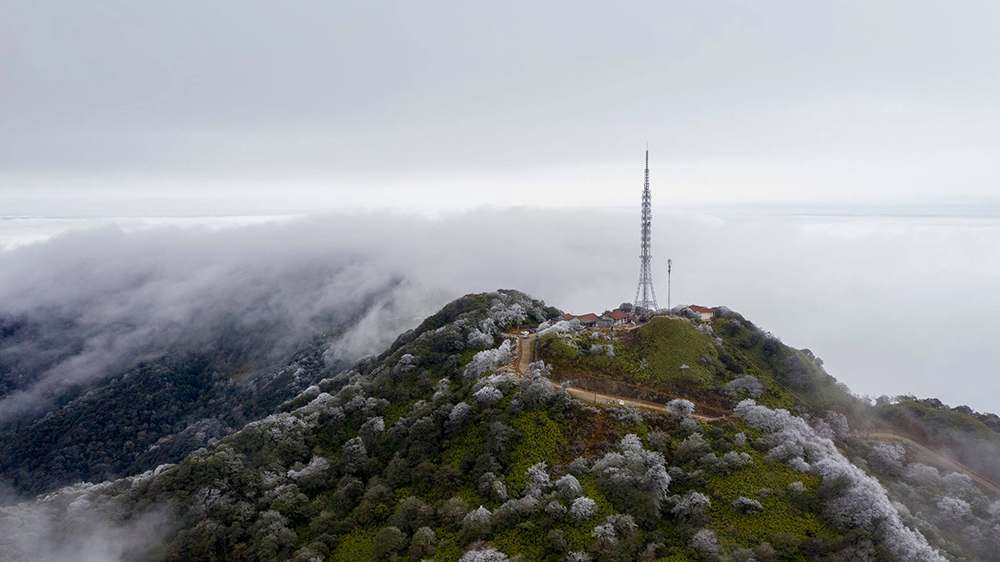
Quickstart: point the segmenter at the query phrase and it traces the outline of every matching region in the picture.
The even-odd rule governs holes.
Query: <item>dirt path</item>
[[[910,438],[890,432],[873,431],[865,434],[866,439],[880,441],[891,441],[903,443],[913,448],[939,466],[954,472],[958,472],[966,474],[980,486],[989,490],[1000,497],[1000,488],[989,480],[961,464],[937,452]]]
[[[566,389],[572,397],[595,404],[616,405],[623,405],[660,413],[667,413],[665,406],[657,403],[619,396],[608,395],[573,387]],[[523,374],[534,357],[537,338],[536,333],[519,339],[519,354],[517,366],[518,374]],[[709,421],[716,420],[722,418],[702,415],[695,413],[690,416],[698,420]],[[550,384],[555,388],[560,388],[561,384],[554,381]]]
[[[519,355],[517,367],[518,374],[523,374],[527,369],[534,356],[535,344],[537,340],[537,334],[531,334],[526,337],[520,338],[518,347],[519,351]]]

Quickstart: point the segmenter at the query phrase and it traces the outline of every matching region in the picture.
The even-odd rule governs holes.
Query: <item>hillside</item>
[[[809,351],[791,349],[735,313],[723,309],[708,326],[682,317],[659,317],[635,329],[607,332],[552,321],[559,312],[518,292],[504,291],[459,298],[400,338],[383,353],[327,377],[280,405],[274,413],[168,466],[98,485],[78,485],[0,511],[0,560],[73,558],[68,554],[92,548],[111,560],[439,560],[443,561],[556,560],[894,560],[995,559],[1000,543],[1000,504],[962,473],[942,473],[902,446],[871,440],[852,428],[886,419],[878,410],[901,402],[870,407],[844,390]],[[559,381],[619,397],[626,406],[575,399]],[[629,407],[632,398],[660,404],[655,410]],[[519,331],[536,328],[541,336],[533,349],[534,337],[520,338]],[[542,361],[518,361],[530,351]]]

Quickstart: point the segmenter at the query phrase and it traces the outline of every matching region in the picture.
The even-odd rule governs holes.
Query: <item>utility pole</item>
[[[668,307],[667,305],[668,310],[671,309],[671,283],[672,263],[672,259],[668,259],[668,289]]]

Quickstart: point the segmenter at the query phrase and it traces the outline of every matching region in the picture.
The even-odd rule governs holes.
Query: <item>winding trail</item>
[[[900,442],[909,446],[938,466],[954,472],[959,472],[967,475],[980,486],[989,490],[1000,498],[1000,487],[971,469],[943,455],[908,437],[891,432],[881,431],[872,431],[865,434],[867,440]]]
[[[869,431],[864,434],[866,440],[903,443],[911,447],[932,464],[950,471],[966,474],[981,487],[1000,497],[1000,486],[960,463],[908,437],[889,431]],[[664,405],[621,396],[608,395],[570,386],[566,391],[572,396],[583,401],[600,405],[624,405],[658,413],[669,413]],[[518,336],[518,349],[517,374],[524,375],[536,354],[537,334],[530,334],[526,336]],[[726,416],[713,417],[694,413],[690,417],[703,421],[713,421],[726,418]],[[551,382],[553,388],[560,388],[562,384]]]

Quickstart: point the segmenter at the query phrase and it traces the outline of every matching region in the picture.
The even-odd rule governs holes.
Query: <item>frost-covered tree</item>
[[[471,331],[467,339],[468,346],[471,348],[491,348],[495,343],[493,334],[485,332],[477,328]]]
[[[530,467],[527,472],[528,478],[525,489],[525,496],[539,499],[551,486],[550,478],[546,470],[548,465],[544,462],[540,462]]]
[[[794,468],[801,467],[819,477],[832,493],[823,503],[823,514],[830,522],[842,528],[861,528],[877,539],[881,545],[903,561],[944,561],[943,557],[929,545],[923,535],[903,524],[896,509],[879,483],[844,457],[830,439],[822,437],[802,419],[792,415],[785,410],[773,410],[757,404],[752,400],[745,400],[736,407],[735,414],[753,428],[766,434],[765,443],[772,448],[767,456],[782,460]]]
[[[711,451],[711,447],[700,433],[693,433],[684,439],[675,451],[675,458],[681,463],[700,458]]]
[[[485,350],[479,352],[475,354],[464,372],[465,380],[474,380],[478,379],[490,371],[510,362],[512,357],[510,340],[505,340],[498,348]]]
[[[385,426],[384,419],[380,416],[373,416],[364,422],[359,429],[359,434],[367,446],[372,447],[381,442],[385,432]]]
[[[595,501],[591,498],[583,496],[575,499],[571,505],[570,512],[573,516],[579,519],[588,519],[597,514],[597,506]]]
[[[464,426],[471,412],[471,406],[465,402],[460,402],[452,408],[447,420],[445,423],[445,428],[448,433],[454,434],[460,431]]]
[[[614,410],[617,419],[626,424],[641,424],[643,420],[643,417],[641,413],[637,408],[627,406],[625,407],[619,407]]]
[[[667,498],[670,479],[665,466],[663,454],[643,449],[641,440],[634,434],[627,434],[620,442],[616,451],[610,452],[594,464],[592,470],[605,494],[620,511],[634,514],[643,521],[651,521],[658,517],[663,501]]]
[[[470,550],[463,554],[458,562],[507,562],[509,559],[507,555],[492,547],[484,547]]]
[[[941,516],[950,524],[954,526],[958,526],[972,514],[972,510],[970,504],[962,499],[946,496],[937,502],[936,506]]]
[[[674,502],[671,512],[674,516],[692,525],[699,526],[707,523],[711,506],[711,500],[705,495],[696,491],[691,491]]]
[[[479,508],[466,514],[462,521],[462,535],[466,541],[476,540],[486,538],[492,530],[492,513],[481,505]]]
[[[718,552],[717,540],[714,532],[708,529],[701,529],[692,536],[688,543],[690,547],[704,556],[715,556]]]
[[[345,443],[342,448],[344,455],[347,461],[347,467],[349,471],[359,471],[364,467],[368,460],[368,454],[364,443],[360,437],[356,436]]]
[[[494,529],[497,531],[508,528],[513,527],[522,521],[529,519],[536,511],[539,507],[539,502],[536,498],[528,496],[529,497],[511,499],[504,503],[492,513],[492,521]]]
[[[437,545],[437,539],[434,531],[430,527],[424,526],[415,531],[411,540],[409,553],[412,558],[421,558],[431,556],[435,552]]]
[[[890,476],[897,476],[902,472],[905,461],[905,449],[898,444],[878,443],[871,450],[868,455],[867,461],[870,468],[877,473]]]
[[[524,306],[519,303],[508,304],[497,302],[491,307],[490,316],[494,323],[502,329],[507,329],[521,323],[528,317]]]
[[[759,513],[764,509],[761,503],[757,500],[741,496],[732,502],[733,509],[740,513],[747,514]]]
[[[676,421],[680,421],[690,416],[693,412],[695,408],[694,404],[691,401],[683,399],[676,399],[669,401],[666,405],[666,409],[669,415]]]
[[[561,519],[568,511],[565,505],[559,501],[553,500],[548,503],[545,508],[546,514],[554,519]]]
[[[941,484],[941,475],[937,468],[918,463],[912,463],[906,466],[903,476],[907,480],[919,486],[929,486]]]
[[[518,382],[519,392],[516,398],[517,403],[527,408],[532,409],[544,407],[555,394],[548,378],[551,372],[548,366],[540,361],[530,363],[527,372]]]
[[[480,404],[484,406],[491,406],[500,401],[503,397],[503,393],[492,385],[487,385],[474,393],[473,395]]]
[[[555,484],[558,496],[567,500],[572,500],[581,495],[582,493],[582,487],[578,479],[571,474],[566,474],[558,479]]]
[[[492,472],[485,472],[480,478],[478,484],[481,492],[489,496],[492,500],[502,502],[507,501],[508,497],[508,493],[504,482]]]
[[[735,398],[739,398],[748,396],[755,398],[760,396],[763,392],[764,388],[762,383],[755,377],[751,375],[743,375],[722,386],[719,390],[726,395]]]

